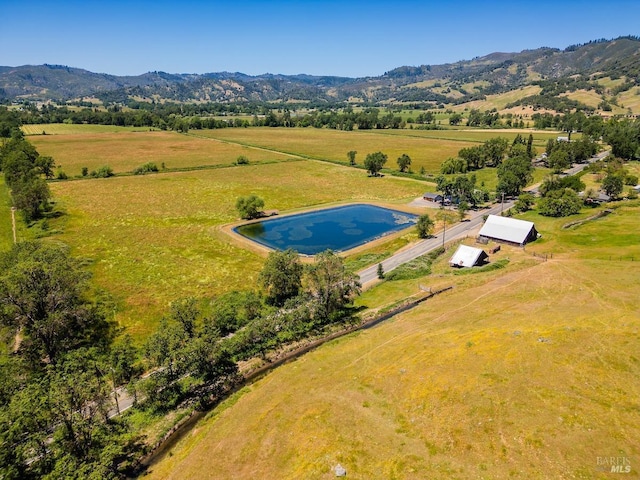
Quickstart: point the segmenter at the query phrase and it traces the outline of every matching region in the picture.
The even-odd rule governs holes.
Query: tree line
[[[202,408],[225,392],[240,379],[238,362],[258,356],[264,357],[268,352],[355,319],[351,301],[361,291],[357,276],[348,270],[339,256],[329,250],[317,255],[314,264],[302,265],[295,251],[271,252],[259,276],[259,290],[235,291],[220,295],[210,301],[199,301],[192,298],[175,300],[158,328],[139,348],[113,322],[114,305],[108,298],[91,288],[90,276],[81,262],[70,255],[67,247],[59,244],[22,242],[0,255],[0,330],[2,334],[0,366],[0,475],[5,479],[53,478],[58,479],[119,479],[132,474],[138,460],[145,450],[144,438],[137,433],[130,415],[116,415],[119,405],[113,394],[117,387],[125,387],[138,402],[133,409],[157,416],[191,402]],[[142,371],[154,372],[141,378]]]

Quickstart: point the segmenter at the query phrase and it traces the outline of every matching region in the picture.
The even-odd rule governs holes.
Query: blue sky
[[[0,0],[0,66],[58,64],[118,75],[136,75],[155,70],[173,73],[240,72],[253,75],[268,73],[356,76],[380,75],[398,66],[448,63],[496,52],[513,52],[545,46],[561,48],[595,39],[640,34],[640,0],[501,1],[463,0],[455,1],[376,0],[238,1],[161,0],[129,1]]]

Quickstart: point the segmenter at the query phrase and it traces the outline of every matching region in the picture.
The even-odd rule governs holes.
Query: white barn
[[[481,249],[464,245],[460,245],[449,261],[450,266],[455,267],[463,267],[468,268],[484,264],[488,260],[488,255]]]
[[[521,246],[536,239],[539,235],[532,222],[494,215],[489,215],[485,223],[479,233],[479,237],[508,243]]]

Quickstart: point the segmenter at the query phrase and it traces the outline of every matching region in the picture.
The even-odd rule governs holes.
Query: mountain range
[[[426,104],[458,104],[534,85],[563,84],[567,89],[588,88],[596,78],[625,79],[622,91],[637,87],[640,81],[640,37],[627,36],[609,40],[602,39],[561,49],[545,47],[513,53],[494,53],[474,59],[439,65],[401,66],[376,77],[354,78],[326,76],[265,74],[254,76],[238,73],[174,74],[162,72],[150,72],[137,76],[114,76],[61,65],[20,66],[16,67],[0,66],[0,101],[11,102],[24,100],[40,102],[86,101],[98,99],[103,103],[127,103],[135,101],[210,102],[303,102],[330,105],[349,102],[373,105],[391,105],[411,102]],[[563,93],[556,88],[554,95]]]

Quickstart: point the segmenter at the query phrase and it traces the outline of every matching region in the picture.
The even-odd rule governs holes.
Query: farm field
[[[406,282],[387,282],[365,294],[372,305],[377,298],[416,293],[418,284],[435,286],[455,285],[454,289],[376,327],[336,340],[274,371],[224,402],[173,447],[144,478],[199,479],[203,472],[216,472],[216,478],[332,478],[335,465],[343,465],[349,478],[365,479],[484,478],[610,478],[610,467],[601,463],[603,457],[625,457],[635,476],[640,470],[640,415],[635,402],[640,394],[638,354],[640,319],[636,288],[640,272],[639,261],[600,259],[601,254],[639,248],[629,235],[616,241],[620,232],[636,227],[640,206],[636,203],[618,207],[612,215],[572,229],[559,228],[567,219],[543,219],[533,212],[523,218],[534,220],[543,237],[523,250],[504,246],[494,258],[510,258],[510,263],[502,270],[466,275],[453,275],[444,255],[434,268],[435,276]],[[534,249],[554,255],[546,262],[529,254]],[[576,218],[587,218],[593,212],[585,212]]]
[[[36,136],[28,138],[41,155],[51,156],[68,176],[80,176],[84,166],[91,171],[107,165],[116,173],[132,172],[135,168],[152,161],[159,169],[164,162],[167,169],[206,166],[232,165],[241,154],[247,156],[251,162],[257,163],[267,161],[285,161],[292,157],[275,153],[176,133],[159,131],[149,132],[131,132],[125,130],[115,133],[73,133],[56,135]]]
[[[248,129],[233,128],[212,130],[193,131],[194,135],[209,137],[245,145],[262,147],[285,153],[301,155],[309,158],[347,163],[347,152],[353,150],[357,151],[356,162],[361,166],[367,154],[381,151],[389,156],[385,168],[397,169],[396,159],[405,153],[412,158],[411,169],[418,172],[422,166],[429,172],[438,172],[441,163],[449,157],[456,156],[460,149],[473,144],[466,141],[460,141],[456,139],[432,139],[406,135],[389,135],[387,131],[344,131],[309,128],[278,128],[262,127]],[[416,130],[402,130],[401,132],[412,133]]]
[[[136,338],[143,338],[152,331],[171,301],[189,296],[207,298],[234,289],[253,288],[264,258],[260,254],[236,244],[219,227],[238,219],[235,204],[237,197],[253,193],[265,199],[265,208],[285,211],[348,201],[374,201],[399,204],[408,202],[429,188],[429,183],[393,177],[369,178],[364,171],[322,162],[295,161],[143,176],[130,176],[51,183],[52,193],[64,215],[49,221],[53,237],[72,246],[74,255],[88,259],[93,267],[95,283],[113,296],[118,305],[117,319]]]
[[[475,129],[469,129],[462,127],[454,129],[438,130],[404,129],[394,130],[384,130],[382,134],[404,136],[430,138],[440,140],[453,140],[464,142],[480,143],[496,137],[500,137],[507,138],[511,143],[519,133],[527,141],[529,134],[533,134],[533,145],[540,149],[544,149],[549,139],[556,139],[561,133],[554,131],[528,130],[516,129],[491,129],[487,130]],[[460,148],[466,147],[462,144]]]
[[[110,125],[69,124],[60,123],[54,124],[27,124],[20,127],[26,136],[44,136],[43,131],[48,135],[90,134],[107,133],[140,132],[154,131],[153,127],[129,127]]]

